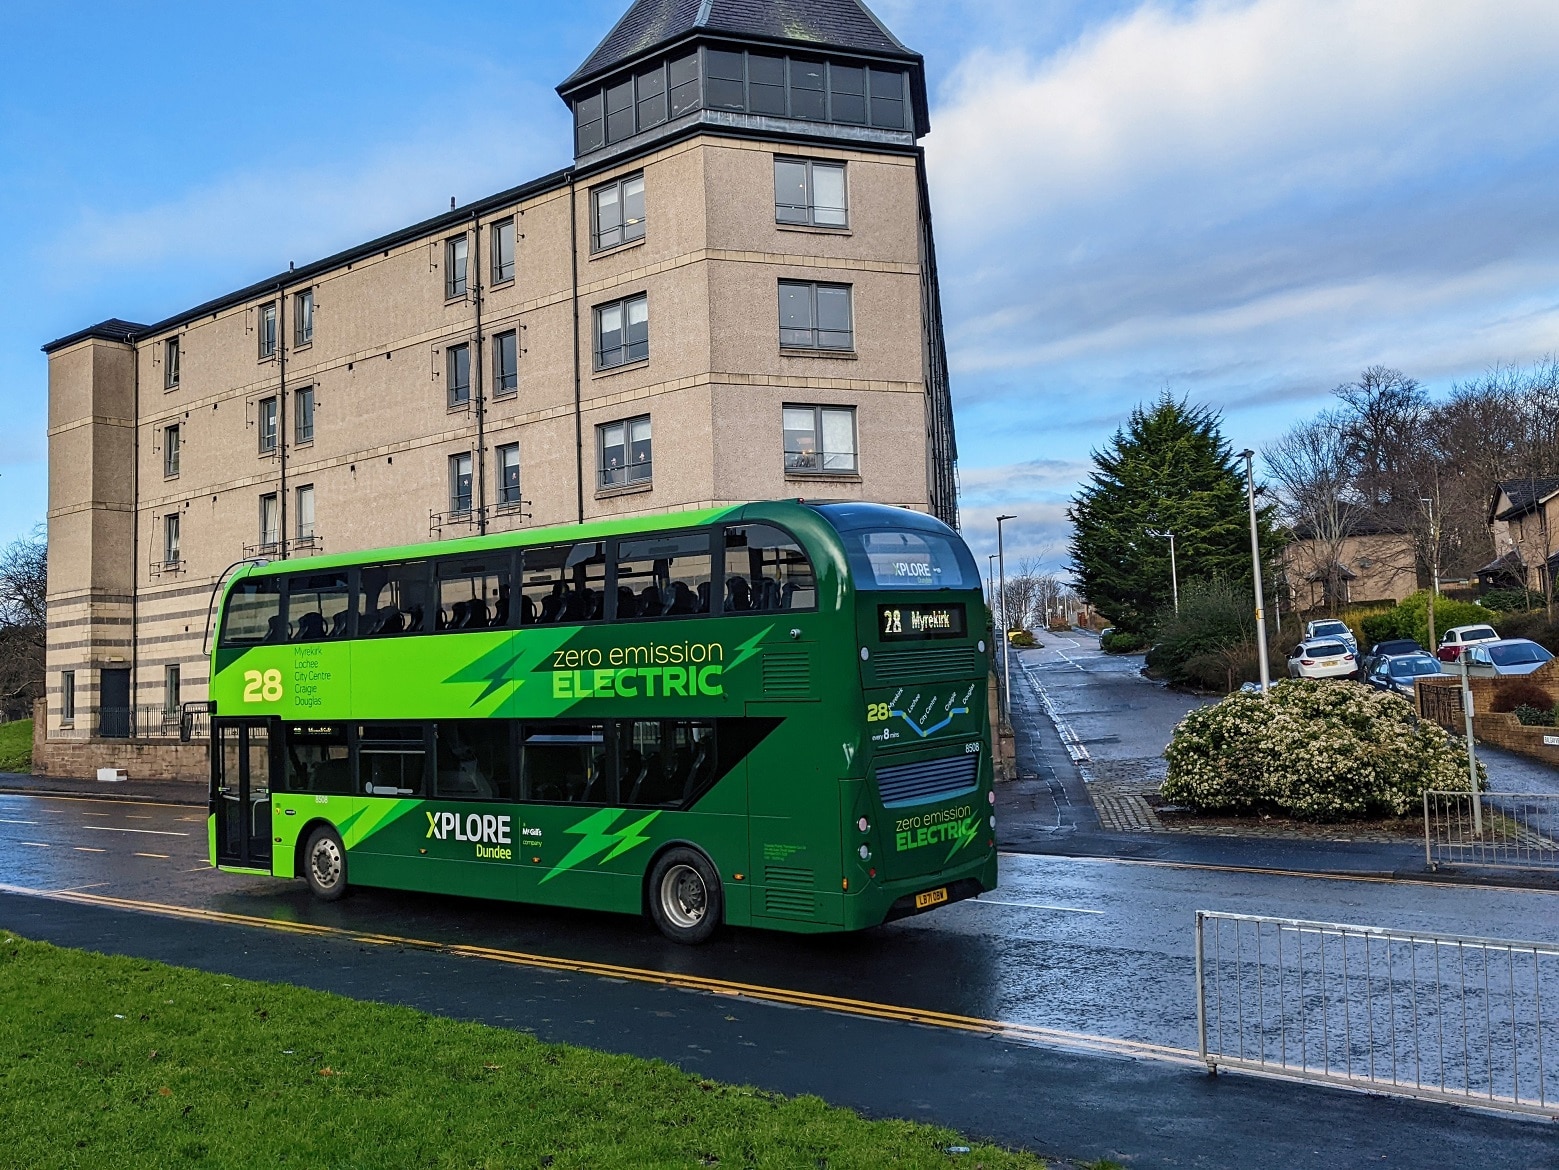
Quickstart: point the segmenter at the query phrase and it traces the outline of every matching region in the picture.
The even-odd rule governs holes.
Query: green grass
[[[869,1121],[813,1098],[791,1098],[702,1080],[666,1064],[543,1043],[521,1033],[286,986],[246,981],[147,962],[60,949],[0,932],[0,1127],[5,1165],[36,1167],[298,1166],[303,1167],[637,1168],[642,1167],[795,1167],[807,1169],[956,1166],[968,1170],[1042,1167],[1033,1157],[963,1140],[951,1131],[900,1121]],[[948,1154],[948,1146],[974,1146],[969,1154]]]
[[[0,724],[0,772],[30,772],[33,728],[33,720],[27,719]]]

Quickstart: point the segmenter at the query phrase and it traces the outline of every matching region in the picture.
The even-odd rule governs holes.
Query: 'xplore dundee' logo
[[[968,804],[955,809],[938,811],[926,815],[898,819],[895,833],[895,848],[897,852],[905,852],[940,844],[950,844],[949,859],[976,839],[979,831],[979,816]]]
[[[568,834],[580,836],[581,840],[554,866],[541,879],[542,884],[599,854],[604,854],[597,864],[603,864],[648,841],[644,831],[661,814],[658,809],[618,829],[611,829],[612,823],[626,811],[615,807],[601,810],[563,831]]]
[[[512,860],[511,843],[512,821],[510,815],[478,814],[474,813],[463,816],[454,812],[438,812],[426,811],[428,822],[427,838],[435,838],[441,841],[452,838],[457,841],[474,843],[477,859]]]

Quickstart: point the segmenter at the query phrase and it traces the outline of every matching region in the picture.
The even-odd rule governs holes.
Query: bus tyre
[[[304,875],[314,896],[325,901],[334,901],[342,897],[347,888],[345,851],[339,835],[330,827],[319,827],[310,834],[304,849]]]
[[[650,914],[655,924],[664,935],[673,941],[689,945],[701,944],[709,939],[720,924],[723,916],[723,898],[718,874],[705,856],[696,850],[686,847],[670,849],[659,858],[650,871],[648,887]]]

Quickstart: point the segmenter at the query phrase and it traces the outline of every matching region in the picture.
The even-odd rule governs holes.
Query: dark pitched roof
[[[1504,554],[1476,570],[1479,575],[1489,574],[1516,573],[1525,568],[1524,563],[1518,551],[1512,550]]]
[[[1559,477],[1530,477],[1525,479],[1505,481],[1498,484],[1494,504],[1498,502],[1498,492],[1502,492],[1511,502],[1510,506],[1497,514],[1492,519],[1502,520],[1525,513],[1533,509],[1538,503],[1559,491]]]
[[[111,318],[52,341],[42,347],[45,353],[51,353],[83,340],[92,339],[128,342],[146,329],[144,325],[115,318]]]
[[[558,87],[561,92],[639,57],[656,47],[670,43],[695,31],[780,42],[794,42],[871,54],[919,60],[877,18],[861,0],[637,0],[578,69]]]
[[[1344,537],[1388,536],[1404,536],[1400,525],[1395,525],[1381,517],[1367,512],[1350,510],[1341,518],[1340,535]],[[1320,539],[1317,525],[1311,519],[1301,519],[1292,526],[1293,539],[1300,541]]]

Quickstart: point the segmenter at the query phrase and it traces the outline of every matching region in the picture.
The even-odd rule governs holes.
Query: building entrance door
[[[212,813],[215,817],[216,861],[219,865],[271,870],[271,815],[272,727],[269,720],[212,719],[211,776]]]
[[[130,672],[128,668],[105,668],[100,671],[99,688],[99,710],[98,733],[101,738],[127,738],[131,737],[132,717],[130,697]]]

